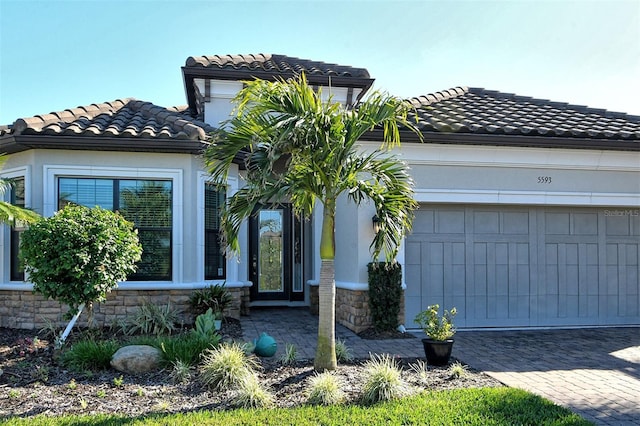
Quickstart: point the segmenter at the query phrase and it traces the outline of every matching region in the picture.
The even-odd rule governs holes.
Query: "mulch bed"
[[[94,414],[99,413],[135,416],[161,412],[182,412],[196,410],[224,410],[232,408],[230,404],[231,394],[223,392],[214,392],[202,386],[197,379],[197,370],[192,370],[193,380],[180,384],[172,383],[168,369],[130,377],[115,370],[80,373],[68,370],[58,361],[58,357],[53,348],[53,339],[38,338],[36,331],[0,328],[0,419],[13,416],[26,417],[42,414],[50,416],[66,414]],[[265,358],[260,360],[263,368],[259,374],[261,382],[274,394],[277,407],[290,407],[302,405],[306,400],[304,393],[307,379],[314,374],[312,360],[301,360],[293,365],[283,366],[277,359]],[[470,368],[464,378],[452,378],[447,368],[429,366],[427,375],[422,379],[408,367],[417,359],[397,359],[403,370],[402,377],[413,392],[423,389],[435,390],[503,385],[487,375]],[[362,388],[363,364],[366,360],[356,360],[339,366],[335,373],[341,378],[347,402],[357,403]],[[242,340],[242,330],[239,321],[230,320],[223,324],[222,334],[225,340]],[[70,339],[80,339],[83,333],[74,332]],[[380,334],[367,332],[368,337],[381,338]],[[407,338],[401,332],[394,337]]]

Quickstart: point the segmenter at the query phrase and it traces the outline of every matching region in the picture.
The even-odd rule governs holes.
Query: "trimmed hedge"
[[[398,317],[400,312],[402,293],[402,280],[401,265],[398,263],[377,262],[368,264],[369,302],[372,318],[374,328],[378,331],[390,331],[395,330],[398,326]]]

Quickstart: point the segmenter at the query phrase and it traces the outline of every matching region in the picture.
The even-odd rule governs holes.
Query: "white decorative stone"
[[[119,371],[129,374],[140,374],[158,369],[161,361],[161,351],[154,347],[146,345],[131,345],[120,348],[113,356],[110,363],[113,368]]]

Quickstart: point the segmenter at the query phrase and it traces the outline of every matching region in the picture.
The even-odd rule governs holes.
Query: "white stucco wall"
[[[173,183],[173,249],[172,280],[167,282],[127,282],[120,285],[120,289],[149,289],[196,288],[210,285],[211,281],[204,281],[204,244],[203,237],[204,183],[208,177],[198,156],[186,154],[131,153],[54,150],[32,150],[10,156],[2,176],[24,175],[27,180],[27,205],[46,217],[52,215],[57,207],[57,178],[61,176],[124,178],[170,179]],[[245,286],[237,259],[228,259],[227,264],[227,286]],[[8,254],[1,253],[3,261],[0,276],[0,289],[21,288],[30,284],[8,282]],[[231,174],[229,182],[229,193],[238,189],[237,167]],[[7,251],[8,227],[4,227],[0,234],[0,247]]]
[[[392,153],[408,163],[415,181],[415,194],[417,201],[425,203],[485,204],[567,206],[640,207],[640,152],[631,152],[565,149],[519,148],[480,146],[467,146],[407,143]],[[336,225],[336,243],[339,248],[336,258],[336,286],[347,288],[366,288],[367,278],[366,265],[371,260],[369,246],[373,237],[371,221],[374,211],[372,205],[364,205],[358,210],[341,200]],[[361,142],[361,149],[367,153],[379,147],[379,142]],[[402,246],[397,260],[402,264],[404,259],[404,248]]]

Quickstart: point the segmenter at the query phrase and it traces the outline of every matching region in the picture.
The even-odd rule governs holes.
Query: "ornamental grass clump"
[[[324,372],[311,377],[308,382],[308,387],[306,391],[307,402],[312,405],[326,405],[324,406],[339,404],[344,400],[344,393],[341,388],[341,380],[331,372]]]
[[[401,377],[401,372],[396,362],[390,355],[386,354],[378,355],[372,354],[370,360],[365,363],[365,375],[366,379],[363,389],[362,401],[366,404],[374,404],[378,402],[387,401],[397,399],[404,395],[406,386]]]
[[[335,345],[335,349],[337,360],[340,362],[350,362],[354,359],[351,349],[347,346],[345,341],[337,338]]]
[[[200,369],[200,379],[203,384],[215,390],[229,390],[237,388],[246,376],[253,374],[258,367],[258,363],[254,357],[248,357],[241,346],[237,343],[221,344],[216,348],[207,350],[203,353],[203,357],[202,365]]]
[[[426,335],[430,338],[437,341],[444,341],[452,338],[456,331],[456,330],[453,324],[453,319],[457,313],[455,306],[450,311],[444,310],[443,316],[439,316],[438,313],[440,306],[437,304],[427,306],[427,309],[419,313],[414,320],[423,330]]]
[[[264,408],[272,406],[274,403],[274,397],[259,381],[255,371],[244,376],[237,384],[237,388],[234,396],[232,399],[232,403],[236,406],[244,408]]]

